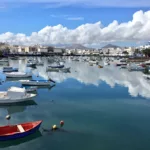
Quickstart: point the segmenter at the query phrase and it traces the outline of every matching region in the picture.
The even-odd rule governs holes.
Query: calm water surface
[[[20,140],[5,142],[0,142],[0,149],[19,150],[72,150],[146,150],[150,150],[150,83],[142,78],[142,73],[136,72],[129,72],[125,70],[117,68],[113,65],[100,69],[96,66],[91,66],[86,62],[76,62],[66,58],[65,67],[71,67],[71,73],[46,73],[46,67],[49,63],[47,58],[37,58],[44,61],[44,66],[39,66],[35,69],[32,70],[34,79],[47,79],[50,77],[57,82],[55,87],[49,88],[39,88],[37,94],[38,94],[33,103],[24,104],[17,106],[10,106],[0,107],[0,125],[6,125],[7,123],[5,117],[8,113],[12,116],[10,123],[15,124],[28,121],[43,120],[42,128],[50,129],[53,124],[59,125],[60,120],[64,120],[65,124],[63,129],[67,132],[60,132],[46,133],[41,131],[36,133]],[[30,71],[30,69],[25,67],[27,59],[23,60],[9,60],[10,66],[19,67],[19,71]],[[11,86],[21,86],[20,82],[7,80],[0,86],[0,90],[6,90]],[[5,81],[5,75],[1,73],[1,79]],[[54,103],[50,101],[54,99]]]

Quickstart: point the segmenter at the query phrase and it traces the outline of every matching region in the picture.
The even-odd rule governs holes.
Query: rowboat
[[[23,123],[15,125],[11,125],[3,126],[0,127],[0,141],[4,141],[16,139],[25,137],[36,132],[39,128],[42,122],[41,120],[39,121],[31,122]]]

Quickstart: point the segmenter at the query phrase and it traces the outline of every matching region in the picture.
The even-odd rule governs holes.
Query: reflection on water
[[[0,142],[0,148],[6,148],[12,146],[17,146],[17,145],[25,143],[36,139],[42,136],[41,132],[39,131],[37,131],[37,132],[26,137],[19,139],[18,139],[11,141],[4,141]]]
[[[9,104],[10,105],[6,104],[5,103],[5,107],[3,103],[3,107],[1,104],[0,107],[1,108],[3,108],[7,110],[8,114],[12,115],[12,114],[21,112],[25,111],[28,106],[38,105],[37,104],[37,103],[33,101],[29,101],[25,102],[18,104],[19,103],[11,105]]]
[[[65,67],[71,67],[71,71],[70,73],[56,72],[46,72],[46,68],[50,63],[54,63],[56,60],[53,58],[42,58],[38,57],[40,58],[35,58],[39,60],[37,61],[42,61],[44,62],[44,66],[39,66],[38,65],[36,69],[28,68],[26,67],[27,59],[28,58],[21,60],[9,60],[9,62],[10,66],[19,67],[19,71],[33,72],[33,79],[48,79],[50,78],[59,83],[60,83],[70,78],[76,79],[80,82],[89,85],[87,84],[92,84],[96,86],[98,86],[101,82],[102,81],[106,82],[109,86],[113,88],[114,86],[118,84],[122,86],[127,87],[128,89],[129,94],[135,97],[139,95],[148,98],[150,97],[150,86],[149,82],[144,79],[141,72],[129,72],[126,70],[117,68],[113,63],[110,66],[106,66],[102,69],[100,69],[96,66],[89,66],[89,62],[81,62],[71,61],[69,57],[64,59],[64,63]],[[7,81],[15,81],[19,79],[17,79],[7,79]],[[5,77],[2,73],[0,78],[4,79]],[[102,60],[101,62],[100,60],[100,64],[103,64]]]
[[[65,134],[61,132],[55,132],[49,135],[48,134],[41,136],[41,133],[35,134],[25,138],[16,141],[0,142],[0,148],[8,149],[8,147],[13,150],[36,150],[38,149],[47,150],[51,149],[56,150],[65,150],[69,149],[74,150],[84,150],[82,149],[91,150],[100,150],[98,149],[107,150],[120,150],[127,147],[128,150],[145,149],[150,149],[149,143],[150,139],[149,135],[150,133],[150,108],[149,110],[150,105],[149,100],[143,98],[150,98],[150,85],[148,81],[143,78],[142,73],[138,72],[129,72],[125,69],[120,69],[115,66],[113,60],[110,66],[106,66],[100,69],[97,65],[89,66],[88,62],[82,60],[78,61],[73,61],[69,58],[65,58],[63,59],[65,67],[71,67],[70,73],[56,72],[46,72],[46,67],[51,64],[54,63],[57,58],[53,57],[49,58],[36,58],[44,63],[43,67],[38,65],[36,69],[26,68],[27,59],[21,60],[9,60],[10,66],[19,67],[19,71],[32,71],[33,75],[32,79],[48,79],[50,78],[56,81],[56,86],[46,87],[41,87],[37,89],[37,97],[33,98],[36,104],[20,104],[16,106],[0,106],[0,113],[1,125],[6,125],[7,123],[5,117],[8,113],[12,115],[11,124],[15,124],[30,121],[43,120],[42,127],[50,130],[53,124],[59,125],[60,120],[65,120],[64,131],[71,131],[71,134]],[[11,86],[21,87],[20,83],[14,80],[6,81],[0,87],[0,91],[6,90]],[[103,65],[103,59],[99,60],[100,65]],[[1,73],[1,78],[5,78],[5,74]],[[2,69],[1,65],[0,69]]]

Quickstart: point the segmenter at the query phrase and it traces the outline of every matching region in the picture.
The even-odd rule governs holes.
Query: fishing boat
[[[51,81],[47,80],[19,80],[23,86],[24,85],[37,86],[50,86]]]
[[[8,67],[3,67],[3,72],[18,72],[18,68]]]
[[[56,66],[48,66],[48,68],[64,68],[64,65],[58,65]]]
[[[4,141],[16,139],[22,138],[34,133],[40,128],[42,122],[41,120],[39,121],[29,122],[13,125],[1,126],[0,129],[0,141]]]
[[[24,102],[30,100],[31,100],[37,95],[35,94],[30,94],[26,93],[26,92],[25,88],[11,87],[6,91],[1,91],[0,94],[0,104],[8,104],[17,103]]]
[[[5,73],[6,77],[9,78],[25,78],[32,77],[32,74],[31,73],[17,72],[12,72],[10,73]]]

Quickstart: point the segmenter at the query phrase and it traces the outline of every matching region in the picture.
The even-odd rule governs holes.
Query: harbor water
[[[22,139],[2,142],[0,142],[0,149],[7,150],[76,150],[150,150],[150,82],[144,79],[141,72],[130,72],[127,70],[116,67],[113,63],[109,66],[104,66],[104,68],[100,68],[96,65],[90,66],[88,62],[82,61],[73,61],[69,58],[64,58],[64,65],[71,68],[69,73],[59,72],[46,72],[46,67],[50,64],[48,58],[45,57],[36,59],[44,62],[44,66],[38,66],[34,70],[26,67],[27,58],[16,60],[9,60],[9,65],[15,67],[19,67],[19,71],[33,72],[33,79],[52,79],[57,82],[55,86],[38,88],[37,95],[32,102],[19,104],[14,106],[0,106],[0,125],[2,126],[7,125],[6,115],[10,113],[11,117],[10,124],[18,124],[23,122],[27,122],[39,120],[43,120],[40,130],[36,133]],[[1,72],[0,77],[3,82],[0,86],[0,91],[7,90],[9,87],[14,86],[21,87],[21,84],[16,80],[7,80],[4,74]],[[54,132],[43,132],[43,129],[50,130],[53,124],[59,125],[60,120],[64,121],[63,130],[59,130]],[[102,60],[99,64],[103,65]],[[1,70],[3,66],[0,66]]]

